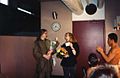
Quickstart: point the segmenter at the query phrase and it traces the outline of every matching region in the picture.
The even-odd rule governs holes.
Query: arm
[[[96,67],[92,67],[88,68],[87,73],[87,78],[89,78],[95,71],[98,67],[97,65]]]
[[[92,71],[92,69],[90,68],[88,68],[87,73],[87,78],[89,78],[90,74]]]
[[[56,41],[56,49],[58,47],[60,43],[58,42],[60,41]]]
[[[40,59],[44,58],[43,57],[48,60],[51,58],[51,53],[52,55],[53,50],[49,50],[46,55],[45,53],[44,55],[41,51],[41,48],[39,44],[39,41],[35,41],[33,50],[33,54],[35,58],[39,63]]]
[[[74,55],[76,55],[76,51],[73,47],[72,50],[72,51]]]
[[[70,46],[74,55],[76,55],[76,51],[74,47],[73,48],[73,43],[70,43]]]
[[[74,55],[78,55],[80,51],[79,47],[77,43],[72,43],[74,44],[70,45],[73,53]]]
[[[102,56],[105,60],[106,62],[110,62],[115,56],[115,53],[112,51],[109,52],[111,53],[107,56],[101,47],[97,47],[97,50]]]
[[[46,53],[48,54],[43,54],[43,57],[48,60],[51,58],[53,50],[50,50]]]
[[[78,43],[75,44],[76,56],[78,56],[80,52],[80,49]]]
[[[33,50],[33,55],[36,60],[39,61],[42,56],[42,53],[40,51],[40,47],[37,40],[36,42],[35,40]]]

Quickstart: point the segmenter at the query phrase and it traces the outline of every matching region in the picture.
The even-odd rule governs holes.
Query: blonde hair
[[[74,36],[73,33],[69,32],[68,32],[64,34],[66,35],[65,36],[68,34],[70,38],[70,42],[77,42],[77,41]]]

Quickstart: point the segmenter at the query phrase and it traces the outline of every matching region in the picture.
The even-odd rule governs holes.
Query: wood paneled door
[[[80,53],[78,58],[77,59],[77,63],[78,61],[77,66],[77,72],[78,78],[82,78],[82,67],[88,68],[88,55],[93,52],[94,53],[96,53],[98,57],[99,57],[103,60],[100,55],[100,53],[99,55],[96,51],[96,46],[99,45],[103,47],[104,49],[105,47],[105,38],[104,34],[106,33],[104,33],[105,27],[105,21],[103,20],[94,20],[92,21],[73,21],[73,32],[78,42],[80,49]]]

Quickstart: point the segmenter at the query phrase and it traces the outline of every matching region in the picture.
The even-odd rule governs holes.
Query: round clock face
[[[55,30],[55,32],[60,30],[61,26],[58,22],[54,22],[51,27],[54,32]]]

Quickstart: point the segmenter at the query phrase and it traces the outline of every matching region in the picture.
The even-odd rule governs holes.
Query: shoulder
[[[117,50],[116,48],[116,53],[120,53],[120,48],[118,48]]]
[[[87,77],[91,76],[99,67],[100,66],[95,66],[97,67],[90,67],[87,71]]]
[[[73,46],[79,47],[77,46],[79,46],[77,42],[73,42]]]
[[[61,47],[65,47],[65,43],[64,42],[61,46]]]
[[[96,67],[90,67],[91,68],[88,68],[87,72],[87,76],[88,78],[91,74],[91,73],[95,71]]]
[[[78,43],[76,42],[72,42],[73,45],[78,45]]]
[[[120,52],[120,47],[118,49]]]
[[[120,48],[115,48],[117,49],[113,49],[112,52],[113,53],[118,53],[119,52],[120,54]]]
[[[34,43],[35,44],[39,43],[39,40],[35,40]]]
[[[50,42],[50,40],[48,39],[44,40],[47,42]]]

